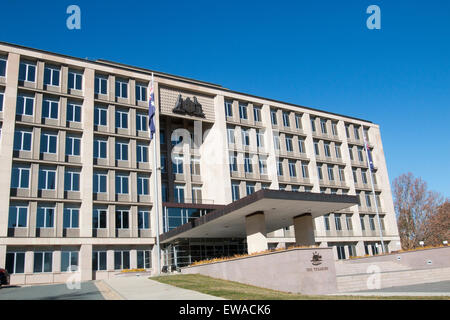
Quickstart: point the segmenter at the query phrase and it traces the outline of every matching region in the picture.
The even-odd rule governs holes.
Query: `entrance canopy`
[[[293,225],[293,218],[305,214],[310,214],[313,218],[347,208],[352,206],[358,204],[357,196],[303,192],[297,192],[263,189],[223,207],[213,211],[207,214],[166,233],[160,235],[160,243],[167,243],[180,238],[245,238],[247,234],[246,231],[246,216],[259,212],[264,213],[266,230],[269,233],[279,229]]]

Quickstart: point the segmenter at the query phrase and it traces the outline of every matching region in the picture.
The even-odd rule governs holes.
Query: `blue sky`
[[[234,90],[370,120],[380,125],[390,180],[409,171],[428,182],[429,188],[450,197],[450,0],[406,1],[355,0],[337,1],[152,1],[27,1],[3,0],[1,8],[2,15],[0,40],[79,57],[95,59],[101,58],[219,84]],[[81,30],[69,30],[66,26],[66,7],[75,3],[81,8]],[[381,30],[369,30],[366,26],[366,8],[374,3],[381,8]]]

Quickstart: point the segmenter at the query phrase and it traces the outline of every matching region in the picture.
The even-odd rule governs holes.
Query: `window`
[[[44,71],[44,85],[46,85],[59,86],[60,80],[60,69],[56,67],[50,66],[45,66]]]
[[[329,214],[325,215],[324,216],[324,220],[325,230],[328,231],[330,230],[329,215]]]
[[[318,141],[314,141],[314,145],[315,155],[318,156],[320,155],[319,147],[319,143]]]
[[[282,161],[277,161],[277,172],[278,176],[283,176],[283,165]]]
[[[175,185],[174,199],[176,203],[184,203],[184,185]]]
[[[363,149],[362,147],[358,147],[357,150],[358,148],[358,157],[360,162],[364,162]]]
[[[53,228],[54,226],[55,207],[50,207],[38,206],[37,212],[36,223],[36,227],[39,228]]]
[[[338,257],[338,259],[341,260],[346,259],[345,248],[345,246],[339,245],[336,246]]]
[[[116,210],[116,229],[128,229],[129,227],[129,211],[127,210]]]
[[[289,117],[289,113],[288,112],[284,112],[282,113],[283,117],[283,123],[284,127],[289,127],[290,125]]]
[[[310,119],[311,123],[312,132],[316,132],[315,118],[312,118]]]
[[[202,190],[201,186],[193,186],[192,189],[192,202],[195,203],[202,203]]]
[[[32,139],[32,133],[31,131],[27,131],[23,129],[16,129],[14,136],[14,150],[17,151],[31,151]]]
[[[160,144],[163,145],[166,143],[165,134],[165,133],[164,129],[160,129]]]
[[[78,252],[76,251],[61,251],[61,272],[66,272],[64,271],[70,272],[79,270],[78,269]]]
[[[40,152],[43,153],[47,153],[56,154],[57,150],[57,138],[58,138],[57,134],[54,134],[43,132],[41,134],[41,139]]]
[[[265,159],[261,159],[260,157],[259,162],[259,170],[261,175],[266,175],[268,174],[267,167],[267,160]]]
[[[336,122],[332,122],[332,133],[334,136],[338,136],[337,122],[336,124]]]
[[[247,105],[245,104],[239,104],[239,109],[240,119],[247,120],[248,118],[247,109]]]
[[[273,109],[271,111],[271,121],[273,125],[277,125],[277,111]]]
[[[31,116],[33,115],[34,107],[34,96],[25,95],[23,94],[19,94],[17,98],[16,113],[16,115],[27,115]]]
[[[147,117],[145,114],[137,113],[136,116],[136,127],[137,131],[147,131],[148,129],[148,125],[147,127],[148,122],[147,121]]]
[[[299,137],[298,140],[298,145],[300,154],[301,153],[305,153],[305,143],[304,139]]]
[[[183,166],[183,155],[174,155],[173,158],[172,168],[172,172],[175,174],[182,174],[184,173]]]
[[[93,179],[93,192],[96,193],[106,193],[107,191],[107,180],[108,176],[107,173],[104,173],[94,172]]]
[[[191,159],[191,174],[199,176],[200,174],[200,158],[198,157],[192,156]]]
[[[360,215],[360,220],[361,228],[364,232],[365,229],[365,226],[364,215]]]
[[[19,80],[22,81],[35,82],[36,68],[36,67],[35,63],[23,61],[20,62],[19,71]]]
[[[245,155],[244,162],[244,168],[246,173],[253,173],[252,159],[251,158],[249,155]]]
[[[296,177],[296,165],[294,161],[289,161],[289,169],[290,177]]]
[[[162,202],[167,202],[168,200],[168,191],[167,184],[165,183],[161,183],[161,190],[162,198]]]
[[[118,79],[116,77],[115,86],[115,96],[119,98],[128,98],[128,83],[126,80]]]
[[[330,144],[328,143],[324,143],[324,146],[325,156],[329,158],[330,156],[331,158]]]
[[[127,129],[128,127],[128,112],[124,111],[116,110],[116,128]]]
[[[346,137],[349,138],[350,138],[349,127],[349,125],[347,124],[345,125]]]
[[[323,119],[321,119],[320,122],[321,126],[321,130],[323,134],[327,134],[327,120]]]
[[[11,187],[12,188],[18,188],[27,189],[29,188],[30,174],[30,166],[28,165],[18,165],[14,164],[12,168]]]
[[[302,163],[302,174],[303,178],[309,178],[309,174],[308,165],[307,163]]]
[[[161,169],[161,173],[167,173],[167,158],[165,154],[161,153],[160,159]]]
[[[81,105],[76,104],[72,102],[68,102],[67,106],[67,110],[66,121],[71,122],[81,122]]]
[[[234,128],[227,128],[227,133],[228,143],[230,144],[234,144],[235,142],[235,135]]]
[[[354,181],[356,183],[358,183],[357,174],[357,170],[356,169],[352,169]]]
[[[80,172],[69,169],[66,168],[65,172],[64,181],[64,185],[65,191],[80,191]]]
[[[102,94],[106,95],[107,93],[107,87],[108,80],[107,82],[107,77],[103,76],[96,75],[95,77],[95,81],[94,88],[95,94]]]
[[[333,167],[328,167],[328,177],[329,181],[334,181],[334,172]]]
[[[6,66],[7,62],[6,58],[2,57],[0,57],[0,75],[1,77],[5,77],[6,75]]]
[[[48,99],[50,98],[44,98],[43,102],[42,111],[42,118],[54,119],[58,119],[58,115],[59,101]]]
[[[286,136],[285,138],[286,146],[286,150],[289,152],[293,152],[293,150],[292,137],[290,136]]]
[[[339,167],[339,180],[343,182],[345,181],[345,176],[344,167]]]
[[[142,269],[147,269],[151,268],[151,251],[149,250],[137,250],[137,268]]]
[[[93,149],[94,158],[97,159],[101,158],[102,159],[106,159],[107,157],[107,140],[106,140],[95,138],[94,141],[94,151]]]
[[[230,171],[233,172],[237,172],[238,170],[237,163],[237,159],[236,155],[232,154],[229,156],[230,164]]]
[[[359,128],[355,126],[354,129],[354,135],[356,140],[359,140],[360,139],[359,132]]]
[[[343,230],[342,229],[341,220],[341,216],[342,215],[334,213],[336,214],[334,214],[335,222],[336,230],[339,231]]]
[[[78,228],[79,226],[79,208],[65,207],[63,213],[63,227],[64,229],[69,228]]]
[[[136,83],[135,90],[136,88],[136,100],[139,101],[143,101],[143,102],[147,101],[147,86],[146,86],[143,84]]]
[[[274,147],[276,150],[280,150],[280,139],[278,135],[274,135],[273,137],[274,143]]]
[[[231,117],[233,116],[232,107],[232,102],[230,101],[225,101],[225,112],[227,117]]]
[[[372,206],[370,194],[366,193],[365,195],[366,201],[366,206],[367,208],[371,208]]]
[[[246,187],[247,195],[250,195],[255,192],[255,184],[253,183],[248,183],[247,181]]]
[[[148,162],[148,145],[139,144],[138,143],[136,147],[137,149],[137,162],[141,162],[145,163]]]
[[[105,209],[98,209],[98,208],[93,210],[93,224],[92,228],[95,229],[103,229],[107,228],[107,210]]]
[[[68,75],[68,87],[69,89],[82,90],[82,86],[83,74],[79,72],[71,70],[69,70]]]
[[[262,121],[261,114],[261,107],[255,107],[255,105],[253,109],[254,113],[254,121],[256,122],[260,122]]]
[[[295,124],[297,129],[302,129],[302,124],[301,120],[302,116],[299,114],[295,114]]]
[[[95,271],[102,271],[107,270],[107,252],[105,251],[93,251],[92,256],[92,270]]]
[[[139,210],[138,213],[138,229],[149,229],[149,211],[143,210]]]
[[[355,160],[354,159],[353,152],[353,148],[351,147],[347,148],[349,149],[349,153],[351,161]]]
[[[239,183],[235,182],[233,182],[232,185],[232,200],[235,201],[236,201],[240,199],[240,188]]]
[[[34,252],[34,265],[33,272],[36,273],[48,272],[52,272],[52,260],[53,252]]]
[[[336,158],[339,159],[342,157],[341,154],[340,145],[336,144],[335,146],[335,150]]]
[[[95,107],[94,110],[94,125],[100,126],[98,125],[106,126],[107,124],[107,109],[102,107]]]
[[[318,173],[319,180],[323,180],[322,165],[317,165]]]
[[[242,127],[242,142],[244,146],[249,146],[250,144],[250,138],[249,129],[243,129]]]
[[[128,251],[114,251],[114,266],[115,270],[129,269],[130,267],[130,252]]]
[[[56,188],[56,169],[39,168],[39,190],[55,190]]]
[[[149,195],[149,177],[143,176],[138,176],[137,179],[137,187],[138,195]]]
[[[378,217],[380,218],[381,229],[384,231],[385,231],[385,229],[384,216],[383,216]]]
[[[9,207],[9,211],[8,228],[28,227],[27,226],[28,210],[28,206],[17,205],[13,205]]]
[[[124,142],[116,142],[116,147],[115,154],[116,160],[128,161],[128,143]]]
[[[351,230],[353,229],[352,224],[352,216],[348,214],[346,216],[345,214],[346,228],[347,230]]]
[[[257,133],[256,138],[257,136],[257,147],[260,148],[264,147],[264,132],[263,132],[260,130],[258,130]]]
[[[9,274],[20,274],[24,273],[25,259],[25,252],[7,252],[6,255],[6,265],[5,267]]]
[[[369,215],[369,222],[370,230],[375,231],[376,227],[375,229],[375,216],[373,215]]]
[[[363,171],[361,172],[363,184],[367,184],[368,183],[366,171]]]
[[[0,91],[0,111],[3,111],[4,99],[4,92],[2,91]]]
[[[129,192],[129,177],[128,175],[120,174],[116,174],[116,186],[115,184],[117,194],[128,194]]]
[[[81,138],[72,136],[66,136],[66,155],[69,156],[80,156],[81,148]]]

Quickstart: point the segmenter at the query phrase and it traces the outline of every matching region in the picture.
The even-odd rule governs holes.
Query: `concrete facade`
[[[0,74],[0,93],[3,97],[0,113],[1,130],[0,149],[0,241],[0,266],[18,263],[18,272],[11,272],[12,283],[63,282],[70,275],[61,269],[70,259],[77,262],[83,280],[108,278],[123,270],[143,267],[150,270],[156,267],[156,198],[159,204],[159,229],[161,234],[168,221],[162,203],[176,203],[181,195],[186,203],[225,205],[263,188],[356,195],[360,197],[360,205],[313,220],[315,243],[323,247],[332,246],[335,259],[356,255],[373,254],[377,247],[371,244],[380,243],[374,203],[378,203],[383,221],[383,236],[390,250],[399,250],[399,238],[379,126],[368,121],[232,91],[218,85],[155,72],[156,130],[161,133],[151,142],[148,131],[148,87],[152,76],[149,70],[101,60],[91,61],[0,42],[0,62],[6,65],[5,74]],[[205,118],[172,113],[178,95],[185,99],[199,99]],[[295,242],[294,226],[265,235],[268,247],[284,246]],[[371,195],[370,178],[363,146],[363,131],[367,134],[376,171],[374,175],[376,198]],[[178,151],[172,143],[176,128],[189,131]],[[177,153],[182,165],[173,166],[173,155]],[[157,172],[152,155],[156,144]],[[153,180],[156,173],[160,188],[154,188]]]

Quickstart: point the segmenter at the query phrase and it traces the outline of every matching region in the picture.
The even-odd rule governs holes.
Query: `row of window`
[[[57,86],[61,85],[61,67],[46,64],[44,68],[44,85]],[[21,61],[19,68],[19,81],[36,82],[36,63],[29,61]],[[82,90],[83,88],[83,73],[77,70],[69,69],[67,83],[69,89]],[[129,84],[127,79],[116,78],[115,83],[115,96],[121,98],[127,99],[129,95]],[[101,94],[105,95],[108,94],[108,80],[107,76],[101,75],[95,75],[94,86],[94,92],[97,94]],[[135,87],[136,99],[138,101],[147,101],[147,85],[140,83],[136,83]],[[6,60],[0,58],[0,76],[5,76],[6,64]]]
[[[29,212],[29,206],[26,204],[15,204],[10,206],[9,211],[8,228],[25,228],[28,226]],[[36,228],[54,228],[55,224],[56,204],[42,204],[37,207],[36,216]],[[63,212],[63,229],[69,229],[79,228],[79,224],[80,208],[77,206],[65,206]],[[93,211],[93,221],[92,229],[102,229],[107,228],[108,209],[96,208]],[[116,229],[130,229],[130,209],[116,209]],[[138,209],[138,229],[150,229],[150,212],[146,209]]]
[[[352,219],[352,214],[342,214],[334,213],[335,230],[339,231],[346,230],[350,231],[353,230]],[[376,230],[375,223],[375,219],[376,219],[375,215],[368,215],[369,228],[373,231]],[[330,223],[330,214],[326,214],[328,215],[324,215],[324,224],[326,232],[331,230]],[[360,221],[362,231],[366,230],[365,215],[360,215]],[[384,216],[380,216],[380,223],[383,231],[385,230],[384,223]]]
[[[31,169],[30,165],[18,165],[14,164],[12,169],[11,188],[30,189]],[[38,190],[56,190],[57,180],[57,169],[54,167],[41,166],[39,169],[38,180]],[[80,191],[80,170],[73,168],[65,168],[64,177],[64,191]],[[107,172],[94,172],[93,177],[93,193],[107,193],[108,187],[108,176]],[[116,194],[129,194],[130,177],[128,173],[122,173],[116,172],[115,181]],[[149,190],[149,176],[138,174],[137,177],[137,195],[149,195],[150,191]]]
[[[58,272],[53,269],[53,251],[33,251],[33,273],[41,273]],[[25,273],[25,252],[18,251],[14,252],[7,252],[6,257],[6,270],[11,274],[21,274]],[[73,272],[78,270],[79,264],[79,251],[69,250],[71,251],[61,250],[60,272]],[[130,250],[114,250],[114,269],[117,270],[130,269]],[[107,251],[93,251],[92,256],[92,270],[95,271],[107,270]],[[140,268],[151,269],[151,250],[137,250],[137,268],[142,269]]]

